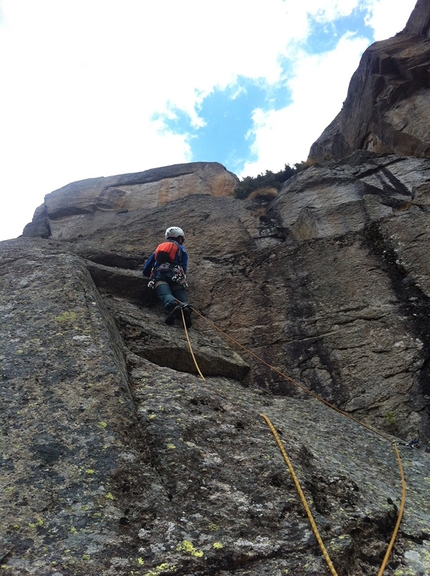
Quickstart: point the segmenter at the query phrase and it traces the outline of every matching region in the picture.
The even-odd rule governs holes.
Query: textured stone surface
[[[419,0],[403,34],[370,47],[352,81],[345,107],[313,149],[317,158],[343,158],[335,163],[311,166],[287,182],[275,198],[258,196],[243,202],[231,197],[237,178],[218,164],[196,163],[74,183],[48,195],[21,239],[0,243],[0,454],[0,571],[10,575],[89,576],[240,576],[326,575],[330,574],[278,448],[261,414],[271,418],[291,460],[338,575],[363,576],[378,572],[395,524],[401,495],[400,477],[392,440],[398,444],[407,484],[406,509],[385,576],[430,575],[429,441],[430,437],[430,206],[427,105],[429,1]],[[205,379],[199,378],[181,325],[166,327],[161,307],[140,273],[143,263],[172,223],[184,227],[189,255],[189,299],[195,311],[188,338]],[[409,155],[375,155],[361,148]],[[328,402],[357,420],[339,413],[322,402]],[[304,388],[321,397],[321,402],[305,393]]]
[[[405,33],[412,35],[428,35],[429,28],[430,24],[430,19],[429,0],[418,0],[412,13],[406,25],[405,29]]]
[[[415,190],[430,177],[430,162],[426,159],[401,158],[391,155],[378,157],[371,154],[358,152],[343,161],[322,166],[312,166],[287,183],[271,209],[280,218],[282,227],[287,228],[295,239],[307,239],[320,237],[341,235],[349,232],[361,230],[372,222],[408,209],[411,205],[422,201],[415,199]]]
[[[190,298],[193,305],[236,336],[241,343],[255,347],[273,365],[287,367],[312,388],[377,425],[392,428],[406,440],[418,437],[425,442],[429,435],[428,394],[429,241],[428,206],[429,160],[358,152],[341,162],[308,168],[289,181],[272,202],[240,201],[197,194],[170,202],[164,206],[135,210],[125,226],[122,213],[109,229],[89,230],[86,235],[61,244],[63,248],[84,258],[96,284],[103,293],[136,302],[145,302],[151,313],[160,308],[153,294],[142,281],[140,269],[169,223],[178,222],[186,228],[186,243],[190,253],[189,276],[191,285]],[[250,382],[261,381],[278,393],[289,389],[287,385],[255,365],[248,378]],[[169,357],[157,343],[158,330],[146,336],[147,358]],[[128,314],[131,334],[137,334],[148,320]]]
[[[403,34],[370,47],[352,81],[345,107],[313,149],[315,158],[335,157],[343,160],[309,167],[287,182],[275,198],[233,199],[232,192],[237,179],[218,164],[196,163],[73,183],[47,196],[20,239],[0,243],[0,358],[1,364],[0,571],[13,575],[86,576],[238,576],[329,575],[327,567],[282,456],[261,414],[271,418],[291,460],[338,575],[363,576],[378,572],[395,524],[401,495],[400,475],[391,441],[397,440],[407,483],[406,510],[385,576],[430,575],[429,441],[430,437],[430,220],[427,100],[429,1],[419,0]],[[172,223],[184,227],[189,255],[189,300],[195,309],[189,339],[205,380],[197,375],[186,337],[180,325],[167,328],[161,307],[140,273],[144,262]],[[305,388],[354,418],[355,422],[305,393]],[[410,157],[366,153],[362,148],[384,152],[401,151]]]
[[[309,160],[316,161],[338,159],[347,156],[356,150],[368,150],[373,152],[426,157],[430,157],[430,98],[428,84],[428,71],[430,64],[430,42],[429,37],[430,3],[426,0],[419,0],[404,30],[392,38],[374,43],[364,52],[359,67],[352,77],[347,96],[341,111],[310,149]]]
[[[132,351],[122,325],[111,320],[126,312],[146,321],[150,332],[160,323],[159,316],[117,296],[103,301],[93,284],[82,259],[63,251],[58,243],[25,239],[1,243],[2,293],[2,345],[2,533],[1,546],[3,570],[11,575],[208,574],[255,576],[263,574],[329,574],[280,453],[260,413],[266,414],[273,422],[296,469],[324,541],[339,574],[367,574],[380,564],[392,531],[401,492],[395,454],[390,443],[310,398],[282,398],[220,376],[206,379],[155,364]],[[429,454],[406,447],[399,447],[409,488],[407,510],[387,574],[428,574],[428,478]],[[197,329],[209,336],[212,326],[198,324]],[[173,328],[174,341],[181,333]]]
[[[114,472],[131,458],[129,434],[137,420],[128,388],[127,372],[121,349],[121,341],[81,259],[63,252],[56,254],[40,243],[33,245],[10,242],[1,245],[1,373],[2,387],[1,466],[2,562],[12,574],[52,574],[59,568],[61,574],[86,573],[86,554],[94,556],[102,568],[105,564],[104,555],[116,556],[122,541],[111,527],[119,512],[110,496]]]
[[[429,398],[430,316],[429,176],[430,160],[359,152],[339,163],[310,167],[289,181],[274,199],[239,200],[199,193],[114,216],[106,227],[103,208],[96,208],[92,220],[98,224],[66,240],[58,227],[55,238],[26,237],[0,244],[2,444],[0,563],[9,574],[104,575],[249,576],[295,574],[324,575],[329,573],[278,448],[260,413],[268,414],[282,437],[338,574],[357,576],[377,573],[394,526],[402,490],[391,438],[398,439],[408,487],[405,516],[385,575],[400,576],[429,574]],[[205,380],[197,375],[181,325],[166,327],[162,308],[140,273],[144,262],[171,222],[184,226],[189,254],[189,299],[195,310],[189,339]],[[378,431],[387,441],[305,394],[291,379]],[[70,231],[76,214],[56,221]],[[421,447],[413,450],[408,444],[417,438]]]
[[[34,220],[24,231],[24,236],[36,236],[71,239],[94,232],[105,230],[118,223],[118,214],[125,226],[134,211],[162,206],[171,201],[194,194],[218,197],[231,196],[238,181],[237,177],[225,169],[221,164],[202,162],[169,166],[138,173],[89,179],[70,184],[47,195],[44,204],[36,210]]]

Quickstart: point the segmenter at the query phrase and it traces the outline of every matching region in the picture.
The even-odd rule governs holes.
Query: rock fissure
[[[396,294],[401,312],[408,320],[410,329],[422,343],[422,361],[419,382],[424,394],[428,394],[430,390],[427,384],[429,380],[429,375],[428,371],[430,354],[430,299],[416,284],[409,276],[400,262],[399,257],[391,243],[384,236],[379,225],[372,225],[367,232],[372,240],[368,247],[377,252],[388,272],[393,288],[394,293]]]

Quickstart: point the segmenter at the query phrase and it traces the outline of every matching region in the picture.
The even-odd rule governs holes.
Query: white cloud
[[[368,39],[347,34],[342,37],[333,51],[318,55],[308,55],[304,52],[298,52],[295,61],[293,76],[287,84],[292,94],[292,103],[282,110],[270,111],[256,110],[254,114],[254,127],[248,137],[256,137],[252,150],[258,160],[245,163],[242,175],[255,175],[269,169],[276,171],[283,169],[285,164],[293,165],[306,159],[311,145],[341,110],[352,74],[358,66],[362,53],[369,45]],[[404,0],[400,8],[397,2],[395,6],[391,0],[369,0],[362,4],[368,11],[366,22],[373,29],[375,40],[389,38],[403,29],[417,0]],[[319,22],[330,21],[337,17],[349,15],[358,4],[355,0],[326,3],[319,0],[306,0],[305,5]]]
[[[416,4],[417,0],[403,0],[399,3],[392,0],[369,0],[369,14],[367,21],[368,25],[372,27],[374,31],[374,40],[377,41],[388,38],[403,30],[412,11]]]
[[[256,138],[253,152],[259,157],[256,162],[246,164],[242,174],[257,174],[267,169],[275,171],[281,170],[286,163],[291,165],[307,159],[310,146],[318,137],[340,110],[346,95],[352,69],[357,66],[362,52],[367,47],[367,39],[356,38],[348,34],[342,37],[333,51],[320,55],[308,55],[302,52],[297,54],[294,75],[288,84],[292,94],[292,104],[282,110],[265,112],[257,109],[254,117]]]
[[[378,33],[394,11],[389,0],[203,0],[0,0],[0,75],[2,86],[0,93],[0,199],[0,238],[17,237],[47,193],[74,180],[141,170],[190,160],[190,150],[186,137],[170,133],[154,120],[154,115],[177,108],[189,114],[196,126],[202,122],[197,113],[199,105],[212,90],[233,85],[239,76],[275,84],[283,78],[282,61],[294,57],[295,74],[287,85],[292,91],[294,104],[283,111],[268,113],[256,112],[257,138],[255,147],[262,169],[269,168],[280,159],[279,170],[284,163],[303,159],[310,145],[337,112],[346,94],[346,86],[353,69],[342,64],[348,57],[352,63],[364,46],[359,38],[345,37],[338,46],[339,51],[317,57],[298,52],[298,47],[310,34],[309,13],[322,23],[348,14],[359,5],[369,5],[373,15],[369,21]],[[319,90],[317,103],[311,92]]]
[[[304,10],[309,14],[310,14],[317,20],[321,22],[330,22],[341,17],[349,16],[354,9],[360,4],[360,0],[333,0],[329,1],[319,0],[302,0],[302,2],[298,3],[299,9]]]

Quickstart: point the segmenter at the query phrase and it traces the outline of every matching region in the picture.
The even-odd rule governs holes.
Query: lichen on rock
[[[0,570],[13,576],[37,574],[101,576],[118,575],[250,576],[296,574],[321,576],[330,573],[281,453],[261,414],[270,418],[290,459],[337,573],[362,576],[378,571],[398,517],[402,489],[393,440],[398,446],[407,485],[406,509],[385,574],[389,576],[430,575],[429,437],[430,268],[428,158],[371,153],[356,147],[337,161],[306,166],[275,195],[238,200],[232,194],[237,178],[218,164],[197,163],[73,183],[49,195],[21,238],[0,243],[1,466],[0,471],[2,524],[0,548]],[[182,325],[165,326],[163,309],[141,274],[143,264],[172,222],[184,226],[189,254],[189,298],[194,312],[188,341]],[[419,1],[420,23],[424,2]]]

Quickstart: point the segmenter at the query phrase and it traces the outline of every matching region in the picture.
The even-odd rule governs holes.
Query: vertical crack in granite
[[[376,254],[379,259],[382,268],[390,279],[391,285],[396,298],[400,313],[406,318],[410,331],[422,343],[421,354],[421,362],[417,369],[419,390],[412,399],[413,408],[425,411],[426,415],[424,424],[427,434],[430,430],[429,405],[423,404],[423,398],[430,397],[430,297],[420,288],[402,265],[394,246],[381,230],[381,226],[377,223],[372,223],[365,232],[365,243],[369,250]]]

